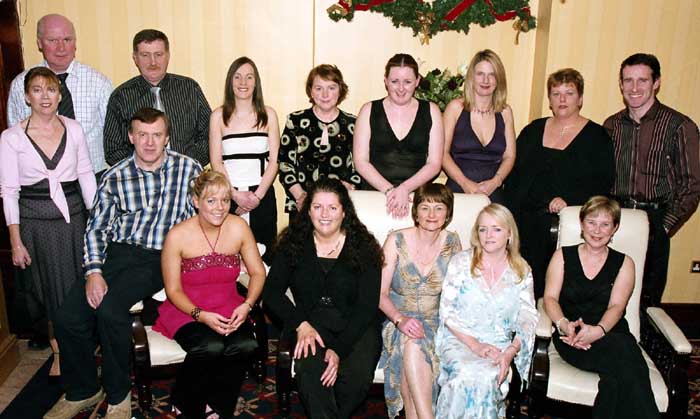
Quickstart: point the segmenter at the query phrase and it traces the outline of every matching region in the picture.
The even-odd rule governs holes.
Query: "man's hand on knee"
[[[108,287],[101,273],[97,272],[88,275],[86,282],[85,288],[86,292],[86,296],[88,303],[93,309],[97,309],[97,308],[101,303],[104,296],[108,292]]]

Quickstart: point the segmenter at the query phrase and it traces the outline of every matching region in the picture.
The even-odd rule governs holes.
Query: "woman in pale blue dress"
[[[439,370],[434,344],[435,331],[438,325],[438,313],[441,289],[451,257],[461,250],[459,236],[445,229],[452,219],[453,207],[453,193],[445,185],[432,183],[421,186],[416,192],[413,199],[412,214],[415,226],[393,232],[387,237],[384,247],[385,264],[383,269],[379,308],[388,316],[382,330],[383,350],[379,364],[384,371],[384,387],[388,416],[393,419],[404,408],[406,419],[432,419],[438,392],[437,381]]]
[[[504,416],[508,384],[507,377],[510,365],[513,360],[521,376],[526,378],[531,360],[537,316],[533,294],[533,281],[529,266],[519,253],[519,239],[516,225],[509,210],[498,204],[490,204],[481,211],[471,234],[471,248],[456,255],[451,260],[443,286],[439,312],[440,320],[435,343],[440,365],[439,385],[441,389],[437,404],[436,418],[445,419],[467,418],[494,419]]]

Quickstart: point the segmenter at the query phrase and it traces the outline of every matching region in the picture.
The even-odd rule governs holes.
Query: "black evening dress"
[[[593,419],[641,419],[660,418],[651,387],[648,368],[635,338],[631,333],[627,323],[623,316],[607,334],[597,341],[593,342],[589,350],[579,350],[561,341],[557,332],[553,338],[554,345],[562,358],[570,364],[580,369],[598,373],[600,378],[592,415]],[[594,325],[598,323],[607,309],[614,283],[624,261],[625,255],[612,249],[599,273],[591,280],[585,276],[578,253],[578,245],[562,248],[564,260],[564,278],[559,298],[559,303],[565,316],[569,319],[583,319],[584,323]]]
[[[419,106],[413,123],[407,135],[401,139],[397,138],[388,120],[383,104],[383,99],[372,101],[370,117],[371,136],[370,141],[370,162],[379,173],[394,186],[397,186],[414,175],[426,164],[429,146],[430,132],[432,125],[432,120],[430,110],[430,102],[419,100]],[[365,190],[373,190],[373,187],[363,180],[361,188]]]

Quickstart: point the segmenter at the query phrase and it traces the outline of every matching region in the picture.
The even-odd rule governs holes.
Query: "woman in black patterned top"
[[[294,213],[300,208],[306,196],[306,192],[315,181],[322,178],[335,178],[340,180],[347,189],[353,189],[360,184],[360,177],[355,171],[352,160],[352,149],[354,126],[356,117],[339,109],[338,105],[347,97],[348,88],[339,69],[333,65],[323,64],[311,69],[306,82],[306,93],[313,107],[291,113],[287,119],[281,141],[279,159],[280,180],[286,192],[285,212]]]

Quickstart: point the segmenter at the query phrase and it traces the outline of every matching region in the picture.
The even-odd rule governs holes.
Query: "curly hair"
[[[314,227],[309,214],[310,208],[316,194],[320,192],[334,193],[338,198],[344,212],[344,217],[341,224],[341,231],[347,234],[343,248],[350,256],[350,262],[353,269],[362,272],[369,266],[381,269],[384,263],[383,253],[379,244],[376,239],[359,219],[352,201],[347,190],[339,180],[330,178],[323,178],[314,183],[309,189],[301,209],[290,221],[289,226],[280,233],[276,252],[288,254],[290,266],[295,266],[302,258],[304,248],[308,242],[313,240]]]

